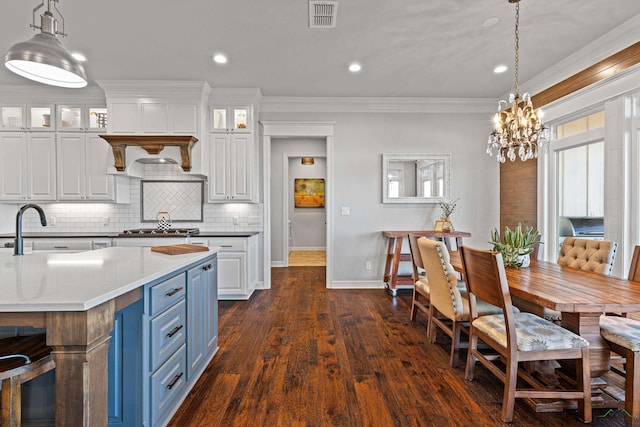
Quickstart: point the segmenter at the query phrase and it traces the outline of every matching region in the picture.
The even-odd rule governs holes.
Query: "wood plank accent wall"
[[[533,159],[525,162],[517,161],[512,162],[508,161],[500,165],[500,233],[507,226],[513,229],[520,223],[524,226],[530,226],[537,227],[537,159]]]
[[[520,222],[524,225],[529,225],[537,227],[537,160],[530,160],[523,162],[517,160],[513,162],[508,161],[500,166],[500,231],[504,230],[504,226],[515,227]],[[610,77],[640,63],[640,41],[554,85],[533,96],[532,101],[535,107],[538,108],[597,82]]]

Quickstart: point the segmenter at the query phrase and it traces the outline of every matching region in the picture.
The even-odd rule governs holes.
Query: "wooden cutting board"
[[[186,244],[174,244],[176,245],[152,246],[151,251],[172,255],[183,254],[208,251],[210,249],[208,247],[200,245]]]

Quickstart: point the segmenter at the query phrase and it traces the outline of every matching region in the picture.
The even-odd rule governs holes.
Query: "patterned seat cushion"
[[[583,338],[568,330],[530,313],[514,313],[516,327],[517,345],[517,351],[554,350],[558,350],[588,347],[588,342]],[[490,315],[477,318],[473,323],[474,328],[478,329],[494,339],[501,345],[506,348],[507,344],[507,339],[505,327],[504,317],[501,313],[500,315]]]
[[[613,316],[603,316],[600,317],[600,331],[603,338],[608,341],[629,349],[634,352],[640,352],[640,321],[635,320],[628,318]]]
[[[423,291],[422,293],[430,294],[429,293],[430,291],[429,284],[425,276],[419,276],[419,280],[414,285]]]
[[[561,313],[557,311],[539,305],[519,297],[512,295],[512,303],[520,309],[520,311],[532,313],[547,320],[552,321],[561,321]]]

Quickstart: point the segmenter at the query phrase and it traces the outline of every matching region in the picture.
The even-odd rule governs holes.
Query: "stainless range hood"
[[[112,147],[115,170],[129,175],[136,176],[141,174],[132,171],[136,163],[143,164],[155,164],[170,163],[179,164],[184,172],[191,172],[193,164],[193,147],[199,141],[196,137],[189,135],[144,135],[104,134],[99,136],[103,139]]]

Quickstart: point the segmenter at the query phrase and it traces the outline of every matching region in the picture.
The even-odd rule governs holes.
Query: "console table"
[[[383,237],[387,238],[388,242],[384,274],[384,281],[387,287],[395,297],[397,290],[397,286],[403,284],[414,285],[414,280],[411,275],[398,275],[399,263],[405,261],[412,262],[411,254],[402,254],[402,248],[403,240],[410,234],[414,234],[432,239],[443,241],[448,249],[452,251],[451,238],[455,239],[456,247],[462,246],[462,237],[471,237],[471,233],[459,231],[445,232],[438,232],[431,230],[425,231],[382,231]]]

